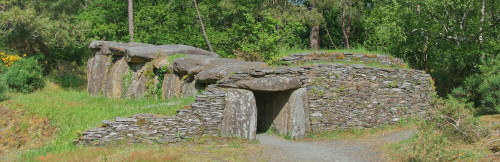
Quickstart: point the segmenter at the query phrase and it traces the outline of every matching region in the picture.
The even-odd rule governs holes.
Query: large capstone
[[[175,60],[173,64],[174,70],[178,73],[183,75],[188,74],[197,74],[202,71],[210,68],[214,68],[225,64],[231,63],[235,64],[242,63],[245,61],[233,59],[221,58],[202,56],[196,56],[188,55],[187,57],[179,58]]]
[[[242,80],[237,82],[236,84],[239,88],[248,89],[254,91],[284,91],[288,90],[297,89],[302,85],[302,83],[298,78],[292,77],[294,78],[286,77],[273,77],[269,78],[256,78],[249,80]]]
[[[236,61],[238,62],[231,62],[223,64],[218,65],[212,68],[207,69],[200,72],[196,75],[195,79],[200,82],[203,83],[214,83],[226,77],[229,77],[231,74],[237,72],[235,71],[240,71],[257,67],[263,67],[267,65],[263,62],[242,62]]]
[[[256,136],[257,118],[257,110],[256,101],[252,92],[247,90],[237,89],[227,89],[226,95],[225,108],[222,118],[222,123],[220,127],[221,132],[222,136],[231,137],[235,137],[246,138],[252,140],[254,140]]]
[[[219,56],[218,54],[190,46],[186,45],[170,44],[169,45],[147,46],[140,46],[128,47],[124,49],[126,58],[128,62],[140,63],[147,62],[157,57],[172,56],[170,55],[181,54],[201,56],[212,57],[218,58]]]
[[[153,45],[141,43],[132,42],[130,43],[124,43],[109,41],[94,41],[90,43],[89,48],[97,54],[105,55],[109,55],[113,54],[114,55],[123,56],[126,47],[145,46],[153,46]]]

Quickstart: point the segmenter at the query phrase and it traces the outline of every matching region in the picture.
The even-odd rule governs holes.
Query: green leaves
[[[5,82],[8,86],[16,91],[24,93],[29,93],[44,87],[45,83],[42,77],[42,73],[43,69],[35,58],[32,57],[28,58],[23,58],[20,60],[15,62],[9,69],[2,73],[0,78]]]

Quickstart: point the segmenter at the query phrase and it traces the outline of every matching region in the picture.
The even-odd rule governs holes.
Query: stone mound
[[[303,137],[309,132],[353,128],[366,128],[384,124],[393,124],[404,118],[424,118],[431,105],[434,92],[430,75],[418,70],[391,68],[404,63],[401,59],[380,55],[367,54],[333,53],[316,52],[293,54],[280,60],[285,64],[297,64],[291,67],[268,67],[262,62],[248,62],[234,59],[220,58],[217,54],[185,45],[165,45],[157,46],[148,44],[95,41],[89,47],[97,54],[88,61],[88,90],[91,95],[103,95],[108,97],[135,98],[150,96],[163,99],[176,98],[198,94],[194,102],[173,116],[157,116],[149,114],[140,114],[125,118],[118,117],[113,121],[103,121],[104,126],[86,131],[75,143],[89,145],[103,145],[120,139],[132,143],[146,142],[151,143],[177,142],[203,135],[236,137],[255,139],[257,133],[271,131],[297,139]],[[375,61],[389,66],[385,68],[376,68],[361,64],[327,63],[299,66],[302,62],[327,61],[333,60],[366,62]]]

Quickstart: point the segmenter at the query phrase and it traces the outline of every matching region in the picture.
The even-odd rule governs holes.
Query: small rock
[[[136,122],[137,120],[138,119],[131,118],[117,117],[115,119],[116,122]]]

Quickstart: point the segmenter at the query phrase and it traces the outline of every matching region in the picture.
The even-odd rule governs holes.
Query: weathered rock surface
[[[123,84],[123,90],[127,91],[126,92],[124,97],[123,95],[122,97],[131,98],[141,98],[146,94],[148,89],[147,84],[150,80],[155,78],[149,78],[145,75],[145,71],[146,71],[152,68],[152,67],[151,63],[147,63],[145,64],[128,64],[131,65],[130,69],[131,75],[123,75],[123,80],[128,82]],[[125,77],[129,77],[130,78],[125,78]]]
[[[270,129],[275,132],[282,135],[288,135],[296,139],[304,137],[309,130],[310,121],[309,120],[309,111],[307,93],[307,88],[301,88],[296,90],[281,91],[275,92],[253,92],[257,102],[258,116],[257,131],[261,133],[269,130]]]
[[[309,108],[308,104],[307,89],[305,88],[301,88],[296,90],[292,93],[288,102],[288,105],[290,113],[290,123],[291,125],[289,130],[287,130],[287,134],[289,134],[292,138],[297,139],[304,137],[309,130],[310,128]]]
[[[114,63],[111,68],[108,75],[107,76],[105,85],[103,95],[112,98],[120,98],[122,95],[123,88],[122,90],[123,82],[123,76],[125,76],[129,74],[129,67],[127,63],[124,58],[121,58]]]
[[[173,74],[165,74],[164,77],[162,89],[162,98],[165,99],[177,98],[180,97],[181,87],[181,81],[179,77],[177,75]]]
[[[157,69],[166,68],[170,69],[174,68],[172,67],[168,56],[163,56],[165,57],[159,57],[155,58],[152,62],[154,67]]]
[[[190,46],[186,45],[170,44],[169,45],[147,46],[143,46],[125,47],[125,56],[128,62],[140,63],[147,62],[157,57],[170,56],[170,55],[181,54],[192,55],[212,57],[218,58],[219,56],[218,54]]]
[[[256,136],[257,122],[257,108],[255,98],[252,92],[247,90],[235,89],[227,89],[225,105],[225,109],[223,115],[221,126],[220,128],[222,136],[231,137],[239,137],[254,140]]]
[[[203,83],[214,83],[219,80],[225,77],[227,77],[232,74],[230,73],[234,73],[237,71],[243,71],[249,69],[251,69],[257,67],[265,67],[266,65],[265,63],[261,62],[239,62],[235,63],[229,62],[230,63],[220,64],[215,66],[215,67],[204,70],[198,73],[195,77],[196,80]]]
[[[91,96],[96,96],[100,94],[102,90],[106,78],[107,68],[108,64],[110,64],[110,58],[107,57],[103,55],[97,55],[94,57],[89,59],[87,63],[87,90]]]
[[[205,69],[214,68],[224,64],[237,64],[239,63],[244,64],[244,60],[229,59],[225,58],[221,58],[202,56],[195,56],[189,55],[186,57],[184,57],[176,59],[173,64],[174,70],[178,73],[183,75],[188,74],[197,74]]]
[[[242,80],[238,82],[236,82],[236,85],[240,88],[252,90],[257,91],[283,91],[300,88],[299,87],[303,84],[302,83],[298,78],[282,77],[274,77],[270,78],[256,78],[249,80]]]
[[[90,43],[89,48],[93,51],[97,53],[95,54],[102,55],[112,55],[113,53],[110,49],[110,48],[114,49],[117,53],[113,55],[117,55],[122,56],[124,55],[124,48],[128,47],[143,46],[153,46],[153,45],[141,43],[132,42],[128,43],[115,42],[111,41],[94,41]]]

